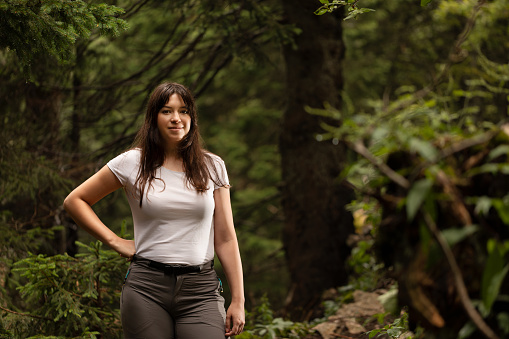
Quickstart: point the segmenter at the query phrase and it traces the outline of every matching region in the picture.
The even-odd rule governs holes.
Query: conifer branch
[[[8,313],[9,313],[21,316],[30,317],[45,320],[54,321],[53,319],[36,315],[26,313],[22,313],[11,310],[0,306],[0,309]]]

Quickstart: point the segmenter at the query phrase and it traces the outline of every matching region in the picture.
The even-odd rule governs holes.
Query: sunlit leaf
[[[432,144],[426,141],[416,138],[411,138],[409,142],[409,149],[418,153],[427,160],[429,161],[433,161],[436,157],[437,156],[437,152],[435,148]]]
[[[475,213],[479,215],[487,215],[489,211],[492,206],[492,199],[488,197],[484,196],[480,197],[479,197],[476,203],[475,209]]]
[[[391,288],[389,291],[379,296],[378,299],[383,306],[386,311],[396,315],[400,312],[400,308],[398,306],[398,288]]]
[[[320,8],[313,13],[316,15],[322,15],[328,12],[329,11],[325,8]]]
[[[488,156],[488,160],[492,160],[502,155],[507,154],[505,155],[509,154],[509,145],[501,145],[491,150]]]
[[[412,220],[428,194],[433,184],[432,180],[426,178],[418,181],[412,186],[407,197],[406,207],[407,217],[410,220]]]
[[[488,313],[490,310],[499,293],[503,281],[509,270],[509,264],[506,263],[504,257],[504,247],[497,243],[492,249],[486,262],[485,268],[483,275],[481,289],[481,295],[484,306]]]
[[[452,228],[446,229],[442,231],[442,234],[450,246],[452,246],[460,242],[468,236],[474,233],[480,229],[476,226],[472,225],[469,226],[460,228]]]
[[[477,328],[472,322],[467,322],[460,330],[458,333],[458,339],[463,339],[470,338],[470,337]]]

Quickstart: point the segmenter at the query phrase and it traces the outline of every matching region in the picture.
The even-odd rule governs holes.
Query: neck
[[[183,161],[181,157],[174,153],[174,152],[170,153],[166,152],[165,157],[163,165],[164,167],[173,171],[182,172],[184,171]]]
[[[174,159],[179,159],[181,158],[179,154],[178,149],[177,147],[166,147],[164,151],[165,151],[165,160]]]

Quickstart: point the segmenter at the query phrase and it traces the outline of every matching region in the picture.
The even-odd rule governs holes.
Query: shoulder
[[[210,159],[211,162],[214,163],[224,164],[224,162],[222,158],[215,154],[208,151],[205,151],[204,154],[205,157],[209,159]]]
[[[141,155],[141,149],[131,149],[127,151],[120,154],[114,158],[110,160],[107,164],[110,168],[115,171],[122,171],[126,170],[130,172],[134,168],[139,166]]]
[[[120,154],[116,157],[111,160],[112,161],[120,162],[120,161],[124,162],[135,163],[139,162],[141,155],[141,150],[138,148],[134,148],[136,149],[131,149],[124,152]]]
[[[225,163],[221,157],[207,151],[203,154],[207,160],[208,167],[211,178],[214,183],[214,189],[221,187],[230,187],[229,180]]]
[[[117,177],[122,184],[124,186],[128,185],[135,178],[139,168],[141,153],[141,149],[132,149],[122,153],[108,162],[107,165],[110,169]]]
[[[120,155],[130,159],[132,158],[139,159],[141,155],[141,149],[139,148],[135,148],[128,150],[120,154]]]
[[[205,156],[207,166],[209,166],[209,170],[211,168],[215,171],[226,171],[226,165],[223,159],[219,156],[208,151],[204,151],[204,158]]]

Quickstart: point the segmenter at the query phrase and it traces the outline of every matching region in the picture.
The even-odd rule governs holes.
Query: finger
[[[230,326],[231,326],[231,316],[229,315],[227,315],[225,325],[226,334],[229,335],[231,335],[232,330]]]
[[[241,328],[242,324],[241,325],[240,319],[235,319],[232,328],[231,332],[236,335],[240,333],[241,332]]]
[[[232,327],[227,330],[225,334],[227,337],[230,336],[238,335],[240,333],[238,327],[234,325]]]

